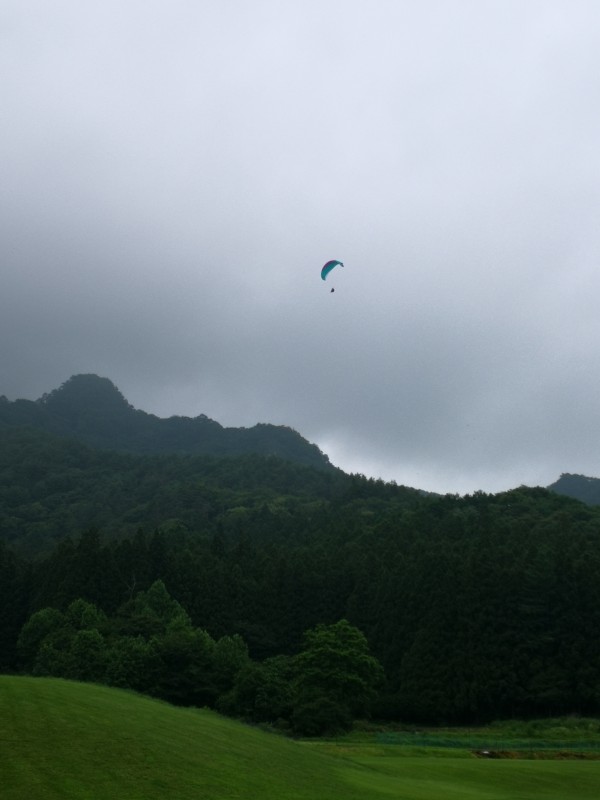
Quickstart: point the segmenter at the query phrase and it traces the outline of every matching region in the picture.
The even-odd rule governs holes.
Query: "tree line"
[[[35,555],[15,552],[10,544],[0,546],[0,666],[5,670],[70,670],[80,654],[98,651],[104,681],[144,680],[144,685],[126,684],[177,702],[203,703],[256,721],[281,721],[298,731],[322,730],[319,713],[342,727],[353,714],[368,713],[380,719],[444,723],[481,722],[499,718],[600,712],[600,510],[541,489],[522,488],[496,495],[434,497],[359,476],[322,475],[278,460],[253,458],[205,463],[204,472],[189,461],[137,462],[138,488],[128,472],[106,471],[112,484],[126,484],[131,511],[146,491],[148,507],[158,504],[166,516],[151,532],[122,530],[110,519],[104,529],[58,539]],[[348,625],[353,636],[364,637],[364,654],[375,661],[361,707],[345,706],[334,687],[351,684],[333,667],[316,667],[306,654],[311,635],[323,637],[336,625]],[[69,631],[62,648],[37,638],[38,649],[26,642],[37,613]],[[148,596],[158,592],[177,615],[160,629],[134,627],[148,617]],[[90,630],[77,621],[83,604],[98,624]],[[185,652],[195,652],[199,661],[185,661]],[[322,684],[309,683],[319,671]]]
[[[384,677],[380,664],[370,653],[365,637],[345,620],[329,626],[320,625],[306,632],[301,650],[294,657],[282,655],[257,662],[250,658],[246,644],[239,635],[225,635],[216,640],[206,631],[195,627],[182,606],[170,596],[163,582],[157,581],[146,591],[139,592],[109,617],[94,605],[82,599],[75,600],[63,611],[50,607],[34,613],[23,626],[17,642],[17,653],[22,670],[31,674],[102,683],[148,694],[178,705],[216,708],[221,712],[251,721],[268,723],[283,731],[304,735],[319,735],[349,728],[354,717],[366,715]]]

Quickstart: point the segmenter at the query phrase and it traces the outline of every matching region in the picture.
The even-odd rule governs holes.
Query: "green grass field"
[[[0,797],[4,800],[159,800],[219,800],[223,798],[244,798],[248,800],[384,800],[454,800],[597,800],[600,796],[600,761],[487,760],[474,758],[466,751],[439,751],[362,743],[299,743],[240,724],[205,710],[177,709],[142,696],[103,687],[57,680],[0,676]]]

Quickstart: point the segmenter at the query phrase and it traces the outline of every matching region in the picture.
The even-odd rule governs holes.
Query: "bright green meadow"
[[[372,800],[390,798],[397,800],[573,800],[597,800],[600,796],[600,761],[477,759],[468,750],[424,748],[373,742],[296,742],[228,719],[206,710],[181,709],[138,695],[104,687],[52,679],[0,676],[0,795],[3,800],[134,800],[219,800],[226,797],[253,800]]]

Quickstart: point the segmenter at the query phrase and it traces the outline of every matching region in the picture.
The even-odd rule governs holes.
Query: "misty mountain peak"
[[[109,379],[93,374],[79,374],[71,377],[58,388],[44,395],[35,402],[29,401],[6,402],[0,405],[0,426],[29,425],[60,436],[73,437],[95,447],[141,454],[155,454],[168,453],[194,455],[235,456],[251,453],[272,456],[321,469],[333,469],[326,455],[291,428],[262,423],[250,428],[224,428],[217,422],[202,414],[194,418],[173,416],[167,419],[159,418],[142,410],[135,409]]]
[[[94,374],[79,374],[71,377],[58,388],[40,398],[38,402],[43,405],[51,412],[63,416],[79,412],[93,410],[112,413],[125,411],[133,409],[120,391],[108,378],[100,377]]]

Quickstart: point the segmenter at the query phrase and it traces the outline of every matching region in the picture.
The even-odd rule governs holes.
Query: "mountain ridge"
[[[217,456],[255,454],[270,455],[325,470],[336,469],[323,452],[290,427],[259,423],[252,427],[227,428],[203,414],[194,417],[174,416],[162,418],[133,407],[110,379],[93,374],[80,374],[72,376],[58,388],[33,401],[20,399],[11,402],[5,397],[0,397],[0,425],[4,427],[28,426],[61,436],[70,436],[94,447],[138,454],[159,454],[164,453]]]
[[[34,401],[22,399],[11,401],[0,395],[0,428],[29,427],[59,436],[73,438],[93,447],[140,455],[192,455],[233,456],[253,454],[274,456],[306,466],[329,471],[339,471],[319,448],[289,426],[258,423],[251,427],[226,427],[202,413],[194,417],[176,415],[163,418],[134,407],[110,379],[90,372],[72,376],[62,384]],[[600,478],[562,472],[556,481],[546,487],[550,491],[576,499],[589,505],[600,505]]]
[[[585,476],[580,474],[562,473],[559,479],[547,487],[550,491],[579,500],[589,505],[600,505],[600,479],[598,478]]]

